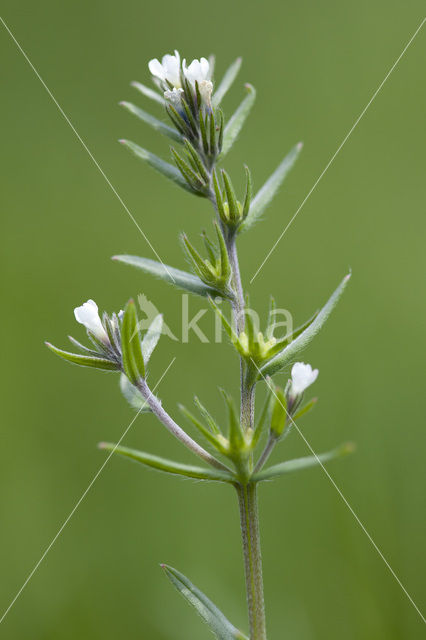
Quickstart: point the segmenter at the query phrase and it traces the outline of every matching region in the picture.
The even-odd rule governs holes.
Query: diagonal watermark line
[[[146,400],[124,431],[119,440],[109,454],[73,508],[45,550],[42,555],[26,578],[23,584],[5,611],[0,619],[0,624],[2,623],[24,590],[42,563],[53,546],[56,542],[71,519],[89,492],[115,452],[117,448],[121,443],[128,432],[146,405]],[[173,364],[176,358],[173,358],[166,369],[163,373],[150,393],[153,394]]]
[[[274,396],[284,410],[287,416],[306,445],[319,464],[334,488],[338,493],[340,497],[373,547],[388,569],[424,623],[426,624],[426,619],[417,605],[391,566],[365,526],[336,483],[308,441],[283,404],[270,383],[265,377],[252,359],[252,362]]]
[[[305,204],[322,179],[349,138],[373,102],[396,67],[422,28],[426,20],[426,16],[421,22],[398,57],[395,61],[378,87],[342,141],[313,185],[284,229],[250,280],[250,284],[253,282],[287,231],[290,227]]]
[[[2,17],[0,15],[0,21],[23,56],[48,94],[67,123],[77,138],[116,197],[152,251],[172,280],[175,283],[175,279],[161,259],[159,255],[133,215],[121,197],[88,147],[60,105],[51,91],[30,59]]]

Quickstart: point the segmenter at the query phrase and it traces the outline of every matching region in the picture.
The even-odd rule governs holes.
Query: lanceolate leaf
[[[135,305],[131,299],[126,306],[122,322],[121,333],[122,358],[124,371],[132,384],[135,384],[140,378],[145,376],[145,365],[143,360],[140,337]]]
[[[138,268],[145,272],[161,279],[180,288],[201,296],[210,296],[215,297],[220,294],[213,288],[205,284],[196,276],[187,272],[180,270],[150,259],[131,255],[116,255],[112,259]]]
[[[291,472],[296,471],[315,466],[324,464],[334,459],[342,457],[354,451],[354,445],[351,443],[347,443],[331,451],[317,455],[295,459],[280,463],[269,468],[265,469],[254,475],[252,479],[254,482],[258,482],[266,480],[271,480]]]
[[[147,364],[158,342],[161,335],[163,324],[163,316],[160,314],[155,317],[153,321],[150,325],[143,338],[142,343],[142,351],[143,357],[145,364]]]
[[[217,481],[232,483],[235,478],[229,473],[223,471],[187,465],[172,461],[153,455],[126,447],[118,446],[112,443],[100,443],[99,448],[111,451],[154,469],[171,474],[184,476],[190,478],[202,480]]]
[[[98,357],[75,354],[62,350],[47,342],[46,341],[46,346],[57,355],[66,360],[74,364],[104,370],[120,370],[117,364],[106,359]]]
[[[242,231],[249,229],[261,216],[268,205],[276,194],[285,178],[294,164],[302,148],[302,143],[298,143],[284,159],[267,181],[252,200],[249,212],[241,228]]]
[[[148,113],[131,103],[124,101],[119,103],[120,105],[140,119],[152,127],[156,130],[174,140],[180,142],[182,141],[182,136],[174,129]]]
[[[350,278],[350,273],[343,280],[339,286],[332,295],[326,304],[321,310],[311,324],[293,341],[261,368],[261,372],[262,376],[272,375],[279,371],[303,349],[307,346],[320,330],[328,318],[332,310],[333,310],[342,294]]]
[[[254,103],[256,95],[256,91],[252,85],[247,84],[246,87],[248,94],[237,109],[225,127],[223,140],[222,155],[223,156],[229,151],[236,139]]]
[[[170,566],[162,565],[167,576],[174,586],[197,612],[210,628],[219,640],[248,640],[244,634],[233,626],[223,614],[198,588],[193,585],[187,577]]]
[[[184,189],[194,193],[177,168],[163,160],[154,154],[146,150],[133,142],[126,140],[120,140],[120,143],[130,150],[132,153],[142,160],[146,162],[153,168]]]
[[[223,98],[228,91],[232,85],[237,76],[241,66],[242,62],[242,58],[237,58],[230,66],[225,73],[223,78],[214,93],[212,99],[213,106],[216,107],[220,104]]]
[[[165,101],[163,97],[158,93],[150,88],[147,87],[139,82],[135,81],[131,83],[131,86],[137,89],[141,93],[145,96],[162,105],[164,105]]]
[[[132,384],[123,372],[120,377],[120,388],[123,395],[132,407],[141,413],[147,412],[151,411],[146,401],[143,397],[140,391]]]

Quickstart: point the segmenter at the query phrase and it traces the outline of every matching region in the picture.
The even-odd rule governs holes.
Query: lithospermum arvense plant
[[[237,243],[240,234],[250,231],[259,220],[297,159],[302,147],[300,143],[295,145],[261,188],[254,195],[250,170],[245,166],[245,188],[241,194],[236,193],[230,175],[221,165],[238,136],[255,100],[256,92],[250,84],[245,85],[246,96],[228,121],[221,110],[222,100],[236,78],[241,64],[240,58],[231,65],[218,85],[213,80],[214,58],[194,60],[188,64],[177,51],[158,60],[153,58],[148,64],[155,90],[137,82],[131,83],[144,97],[154,102],[164,117],[156,117],[130,102],[121,102],[123,107],[172,141],[170,163],[127,139],[119,141],[139,158],[190,194],[206,200],[212,205],[214,241],[203,234],[204,248],[200,253],[185,234],[180,239],[191,270],[187,272],[148,258],[130,255],[113,256],[116,261],[134,266],[191,294],[205,297],[219,317],[239,362],[240,397],[236,402],[226,390],[222,391],[228,414],[227,426],[220,424],[196,397],[197,416],[181,404],[180,413],[199,435],[196,440],[170,414],[148,384],[149,362],[162,331],[162,316],[158,315],[143,333],[134,302],[130,300],[119,313],[99,315],[96,303],[92,299],[75,309],[75,318],[86,327],[90,347],[70,338],[77,352],[64,351],[48,343],[49,348],[62,358],[78,365],[120,373],[121,392],[138,412],[150,411],[203,464],[191,466],[111,443],[101,443],[100,447],[160,471],[203,481],[214,481],[227,484],[235,490],[238,498],[245,566],[249,629],[248,637],[233,625],[206,596],[176,569],[162,564],[169,579],[197,611],[219,640],[266,640],[266,629],[257,494],[258,484],[301,469],[325,463],[351,451],[351,445],[342,445],[327,453],[267,465],[271,453],[290,433],[298,420],[314,407],[315,399],[305,401],[305,392],[318,376],[318,370],[296,360],[324,324],[345,289],[349,275],[344,278],[324,306],[302,325],[279,339],[274,336],[274,303],[270,309],[266,329],[261,332],[248,306],[239,266]],[[266,390],[266,400],[258,415],[255,406],[256,387],[263,384]],[[283,387],[276,385],[272,377],[290,370],[291,374]],[[219,302],[229,304],[230,313],[219,308]]]

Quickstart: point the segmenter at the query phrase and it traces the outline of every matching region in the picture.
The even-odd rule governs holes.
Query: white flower
[[[161,62],[157,59],[153,59],[149,61],[148,66],[149,70],[153,76],[163,82],[167,81],[177,88],[181,88],[180,69],[181,69],[179,52],[175,50],[174,55],[168,54],[164,55]]]
[[[186,64],[186,60],[184,58],[182,65],[183,71],[185,76],[189,82],[193,85],[195,85],[196,80],[200,86],[202,81],[210,80],[210,66],[209,62],[206,58],[202,57],[200,60],[196,59],[193,60],[187,68]]]
[[[104,342],[109,343],[109,339],[100,319],[97,304],[92,300],[90,299],[81,306],[74,309],[74,314],[77,321],[78,322],[86,327],[95,337]]]
[[[174,107],[180,108],[181,104],[181,102],[184,92],[182,88],[178,88],[174,87],[173,90],[166,90],[164,93],[164,98],[170,102],[171,102]]]
[[[291,394],[294,396],[300,395],[317,379],[319,372],[318,368],[313,370],[310,364],[307,364],[300,362],[298,362],[293,365],[291,372]]]
[[[204,80],[199,83],[199,88],[200,94],[203,100],[208,107],[212,106],[211,105],[211,97],[213,89],[213,83],[209,80]]]

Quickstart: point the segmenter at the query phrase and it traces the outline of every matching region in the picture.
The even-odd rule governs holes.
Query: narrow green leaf
[[[133,104],[125,101],[123,101],[118,104],[150,126],[164,135],[178,142],[182,142],[182,136],[174,129],[170,127],[158,119]]]
[[[141,93],[145,96],[158,103],[164,105],[165,101],[163,97],[158,93],[150,88],[147,87],[139,82],[135,81],[131,82],[131,86],[137,89]]]
[[[62,350],[47,342],[46,345],[52,352],[71,363],[83,366],[105,370],[117,371],[120,367],[115,363],[104,358],[75,354]]]
[[[272,375],[280,370],[303,349],[307,346],[320,330],[328,318],[330,314],[336,305],[347,285],[351,274],[348,274],[337,288],[311,324],[295,339],[261,368],[261,376]]]
[[[143,338],[142,343],[142,351],[144,362],[147,364],[158,342],[161,335],[163,324],[163,318],[162,314],[158,314],[154,319],[150,325]]]
[[[220,610],[196,587],[190,581],[187,577],[173,568],[167,565],[161,565],[170,581],[173,585],[197,612],[210,628],[219,640],[249,640],[244,634],[233,626]]]
[[[140,378],[145,376],[145,367],[142,354],[141,343],[135,304],[131,299],[126,306],[122,322],[121,333],[122,358],[124,371],[132,384],[135,384]]]
[[[302,143],[298,143],[289,153],[262,187],[253,199],[247,216],[242,226],[242,230],[246,230],[252,227],[260,218],[264,211],[278,191],[285,178],[294,164],[303,146]]]
[[[150,259],[131,255],[116,255],[112,259],[135,267],[140,269],[173,285],[197,295],[204,296],[214,296],[221,295],[216,290],[202,282],[197,276]]]
[[[120,389],[123,395],[130,405],[140,413],[150,412],[151,411],[146,401],[143,397],[140,391],[132,384],[123,372],[120,377]]]
[[[217,481],[233,483],[235,479],[233,475],[224,471],[187,465],[176,462],[133,449],[116,445],[112,443],[105,443],[103,442],[99,444],[99,448],[110,451],[131,459],[146,466],[163,472],[201,480]]]
[[[258,482],[266,480],[271,480],[291,472],[319,465],[322,465],[330,461],[347,455],[353,452],[355,448],[353,443],[347,443],[331,451],[317,455],[310,456],[287,461],[278,464],[263,470],[256,474],[252,478],[253,482]]]
[[[127,140],[120,140],[119,142],[140,159],[146,162],[153,168],[179,186],[192,193],[194,192],[190,187],[177,168],[136,144]]]
[[[212,97],[212,103],[214,107],[218,106],[232,85],[236,78],[241,67],[242,62],[242,58],[239,57],[232,63],[225,73],[220,83],[214,93]]]
[[[223,156],[229,151],[236,139],[254,103],[256,95],[256,91],[252,85],[246,83],[245,87],[249,93],[242,102],[226,125],[225,127],[223,139],[223,146],[221,154]]]

